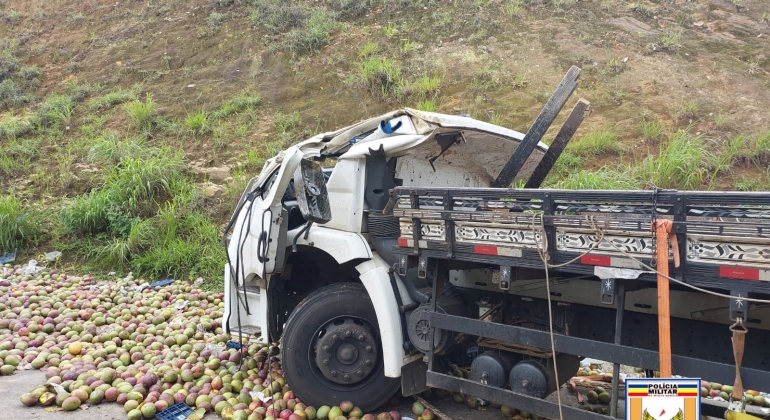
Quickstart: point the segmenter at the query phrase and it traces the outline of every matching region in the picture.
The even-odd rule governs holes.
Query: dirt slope
[[[582,67],[581,83],[568,108],[581,96],[590,101],[593,109],[548,185],[566,188],[635,188],[648,187],[767,190],[770,159],[770,59],[770,4],[763,0],[650,1],[592,0],[470,0],[466,1],[346,0],[300,1],[253,0],[129,1],[0,0],[0,193],[11,196],[23,208],[63,209],[73,199],[109,183],[110,161],[95,157],[94,146],[105,142],[122,147],[166,147],[184,152],[184,176],[201,194],[200,211],[216,225],[226,220],[247,177],[258,171],[264,158],[298,139],[402,106],[470,115],[524,132],[570,65]],[[115,227],[90,233],[63,228],[53,215],[39,233],[23,235],[10,233],[4,246],[19,245],[29,254],[70,242],[71,235],[97,245],[129,234]],[[126,217],[142,220],[156,213],[132,209]],[[149,201],[162,203],[174,195],[166,191]],[[92,262],[95,257],[80,252],[79,262]],[[147,250],[128,246],[129,253],[140,254]],[[551,139],[561,119],[545,138]]]

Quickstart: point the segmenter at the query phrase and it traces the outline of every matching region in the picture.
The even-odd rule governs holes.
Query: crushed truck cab
[[[590,357],[625,364],[687,376],[708,376],[717,382],[732,382],[734,371],[728,326],[740,318],[751,328],[741,372],[747,388],[770,383],[770,371],[760,350],[770,344],[770,306],[763,302],[770,294],[770,225],[770,194],[658,191],[558,191],[538,188],[588,112],[588,102],[579,100],[548,148],[541,140],[575,88],[579,70],[573,67],[525,134],[460,115],[447,115],[404,108],[308,139],[277,154],[247,186],[227,227],[224,325],[229,333],[268,343],[281,340],[283,370],[295,393],[310,405],[327,405],[349,399],[367,412],[381,405],[399,389],[408,396],[432,387],[468,394],[549,417],[558,417],[557,405],[546,398],[576,373],[581,358]],[[660,232],[667,250],[656,246],[651,224],[665,220],[669,230]],[[601,414],[565,407],[567,419],[600,418]],[[655,257],[670,270],[655,269],[648,265]],[[666,290],[662,301],[659,281],[671,278]],[[617,402],[619,378],[615,375],[612,400]],[[511,184],[527,185],[521,189],[508,189]]]

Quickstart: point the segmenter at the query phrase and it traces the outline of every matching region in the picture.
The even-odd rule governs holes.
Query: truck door
[[[276,270],[276,259],[279,248],[279,240],[281,229],[283,223],[281,199],[303,154],[296,147],[288,148],[282,159],[281,166],[270,175],[262,186],[246,199],[239,213],[228,248],[228,252],[237,284],[252,273],[263,279]]]

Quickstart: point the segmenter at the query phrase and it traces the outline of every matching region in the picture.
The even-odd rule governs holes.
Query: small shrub
[[[751,162],[754,157],[754,151],[749,146],[749,139],[742,135],[736,135],[725,140],[720,148],[719,160],[721,165],[726,168],[736,164],[747,165]]]
[[[260,1],[255,5],[256,9],[252,12],[251,19],[259,26],[263,26],[270,31],[276,34],[284,32],[290,29],[302,26],[310,15],[310,10],[307,6],[299,4],[292,4],[281,1],[268,0],[266,1]]]
[[[686,102],[683,102],[676,111],[676,118],[679,120],[695,120],[699,118],[699,106],[697,100],[693,99]]]
[[[280,133],[286,133],[290,131],[299,126],[301,122],[301,117],[297,111],[290,114],[286,114],[282,111],[278,111],[275,116],[274,121],[274,126],[278,129]]]
[[[211,116],[214,118],[221,118],[229,116],[254,107],[261,104],[262,100],[259,94],[247,91],[236,95],[229,99],[223,102],[219,110],[214,111]]]
[[[364,84],[371,93],[380,93],[382,97],[395,96],[399,95],[404,85],[404,80],[401,74],[401,69],[397,62],[383,57],[379,57],[375,56],[364,59],[359,67],[359,77]]]
[[[767,184],[760,179],[756,177],[741,176],[741,177],[735,180],[733,184],[735,190],[748,192],[753,191],[761,191],[767,188]]]
[[[89,138],[93,138],[101,131],[103,127],[106,123],[108,119],[108,115],[88,114],[83,116],[80,122],[79,130]]]
[[[563,178],[574,172],[578,171],[581,167],[583,163],[583,159],[580,155],[576,154],[569,148],[562,152],[553,168],[553,172],[560,174]]]
[[[435,95],[438,91],[443,81],[443,75],[429,76],[425,75],[412,84],[411,85],[416,94],[425,96],[430,95]]]
[[[757,139],[754,145],[754,160],[756,165],[762,166],[766,166],[770,165],[770,131],[766,131],[768,132],[761,133]]]
[[[13,79],[8,78],[0,82],[0,104],[4,103],[13,106],[18,106],[30,101],[31,98],[25,94],[23,90]]]
[[[595,155],[599,155],[609,153],[615,153],[620,151],[619,138],[614,128],[604,127],[592,128],[589,132],[580,137],[577,142],[570,146],[573,152],[584,155],[588,154]]]
[[[643,19],[649,20],[654,18],[654,11],[649,7],[643,4],[639,1],[628,7],[635,14]]]
[[[661,188],[696,189],[709,185],[709,174],[716,175],[718,171],[718,161],[715,155],[707,149],[705,140],[702,135],[694,136],[687,130],[679,130],[674,134],[669,142],[665,144],[661,144],[658,156],[649,156],[638,168],[638,178],[642,181]]]
[[[625,68],[625,64],[620,57],[612,57],[605,60],[605,64],[609,70],[615,73],[619,73],[623,72]]]
[[[339,13],[342,18],[355,18],[363,16],[367,13],[374,7],[378,7],[377,0],[337,0],[332,2],[332,7]]]
[[[95,92],[102,90],[104,88],[98,83],[79,83],[77,79],[69,81],[65,84],[66,92],[74,101],[79,101]]]
[[[435,100],[431,99],[421,100],[417,105],[417,109],[422,111],[431,112],[436,112],[437,108],[437,105]]]
[[[363,46],[358,50],[358,56],[361,58],[366,58],[374,54],[378,51],[379,47],[376,42],[370,40]]]
[[[192,114],[187,115],[184,121],[187,129],[195,135],[200,135],[205,134],[210,132],[211,130],[208,119],[208,114],[203,111],[199,111],[199,112]]]
[[[489,122],[492,124],[499,126],[504,126],[505,122],[503,118],[499,113],[495,111],[491,114]]]
[[[32,131],[34,127],[28,118],[19,117],[15,117],[11,115],[0,120],[0,139],[5,138],[12,140],[16,140],[20,136]],[[5,150],[6,154],[7,150]]]
[[[413,41],[412,41],[408,39],[402,42],[399,48],[399,50],[402,56],[406,56],[417,48],[417,44]]]
[[[16,10],[10,9],[12,10],[8,10],[5,14],[5,21],[6,21],[11,24],[14,25],[19,22],[22,18],[23,17],[22,13]]]
[[[471,88],[478,91],[485,91],[505,85],[505,76],[502,72],[485,69],[480,69],[474,73],[471,79]]]
[[[652,43],[648,44],[647,48],[650,53],[661,51],[672,52],[677,52],[684,47],[681,41],[681,32],[667,32],[662,35],[659,39],[657,43]]]
[[[216,28],[220,27],[227,17],[227,13],[220,13],[213,10],[206,19],[207,25],[212,28]]]
[[[36,79],[42,75],[42,71],[39,67],[35,66],[26,66],[19,69],[19,74],[22,79],[30,81]]]
[[[502,9],[504,15],[509,18],[516,18],[521,17],[524,7],[522,0],[509,0],[503,4]]]
[[[199,276],[210,278],[219,276],[222,266],[226,260],[224,248],[219,244],[219,230],[216,224],[196,206],[190,204],[180,205],[175,201],[167,204],[150,222],[152,235],[143,243],[142,250],[131,258],[131,268],[137,272],[155,278],[167,277],[180,278],[186,275],[191,279]]]
[[[39,224],[40,220],[34,220],[36,216],[25,209],[19,199],[12,195],[2,195],[0,198],[0,254],[7,252],[11,252],[15,249],[25,244],[36,242],[40,233]]]
[[[714,123],[717,128],[724,128],[728,126],[729,122],[729,115],[724,113],[717,113],[714,117]]]
[[[630,190],[639,188],[637,183],[629,171],[622,168],[617,169],[605,166],[597,170],[585,170],[573,171],[565,178],[554,183],[553,188],[564,189],[571,189],[575,190],[582,189],[615,190]]]
[[[383,27],[383,31],[386,37],[391,37],[395,36],[398,32],[397,28],[395,23],[391,22],[389,22]]]
[[[101,110],[110,108],[118,104],[136,100],[136,96],[134,92],[130,90],[124,90],[120,88],[117,88],[112,91],[102,96],[93,98],[88,101],[88,108],[91,110]]]
[[[324,9],[314,9],[310,17],[303,27],[294,29],[286,35],[285,45],[290,52],[295,56],[308,54],[319,51],[322,47],[329,43],[331,39],[331,33],[338,29],[340,25],[336,20],[334,14]]]
[[[645,140],[653,141],[659,139],[662,133],[664,128],[664,124],[659,120],[655,117],[651,119],[645,119],[641,122],[641,126],[642,134]]]
[[[153,125],[155,121],[154,112],[154,104],[151,93],[147,93],[144,102],[137,100],[125,103],[125,108],[128,114],[129,119],[136,129],[146,133],[152,130]]]
[[[105,130],[102,135],[95,139],[94,143],[87,153],[88,160],[93,163],[98,163],[107,166],[116,166],[121,160],[131,157],[142,157],[148,150],[154,153],[154,149],[147,149],[147,146],[142,139],[129,138],[121,139],[113,130]]]
[[[528,82],[527,81],[525,75],[521,74],[517,74],[516,77],[515,75],[511,84],[513,88],[524,88]]]
[[[68,95],[63,95],[55,94],[46,98],[46,101],[40,105],[37,111],[37,115],[44,126],[53,126],[57,127],[69,124],[75,107],[75,103],[72,97]]]

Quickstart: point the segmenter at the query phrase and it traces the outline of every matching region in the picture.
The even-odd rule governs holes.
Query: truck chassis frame
[[[401,222],[401,236],[394,252],[400,255],[399,272],[412,267],[436,267],[422,275],[433,275],[433,296],[437,296],[448,277],[448,261],[462,261],[500,268],[499,283],[504,290],[509,289],[511,269],[517,267],[544,268],[544,256],[563,273],[593,275],[597,266],[636,270],[636,283],[650,288],[657,279],[656,273],[643,272],[637,261],[656,255],[649,224],[658,218],[673,221],[672,235],[681,246],[672,252],[678,252],[679,266],[670,254],[670,275],[689,285],[726,292],[732,295],[729,317],[750,320],[744,298],[758,294],[770,295],[767,258],[770,248],[770,196],[761,193],[687,192],[671,190],[639,191],[575,191],[536,189],[488,189],[399,187],[392,190],[389,209]],[[445,374],[436,369],[433,339],[436,328],[550,350],[550,336],[547,332],[436,312],[435,298],[429,311],[422,314],[431,325],[430,349],[427,355],[426,386],[472,395],[549,417],[558,419],[560,407],[555,403]],[[625,292],[625,280],[611,281],[612,289],[601,292],[617,301],[613,343],[554,334],[555,352],[598,358],[615,363],[612,393],[612,415],[617,413],[618,389],[618,366],[622,364],[659,370],[659,352],[622,344]],[[735,373],[735,365],[673,354],[671,364],[676,375],[697,377],[707,371],[711,380],[732,383]],[[745,386],[755,388],[770,383],[770,371],[743,367],[741,373]],[[581,253],[567,246],[568,236],[578,234],[589,237],[590,246],[595,252]],[[562,407],[565,419],[592,419],[601,415],[572,407]],[[466,233],[468,226],[485,226],[496,234],[471,236]],[[547,236],[547,255],[538,249],[544,242],[537,237],[541,232]],[[626,247],[607,246],[606,241],[624,242]],[[766,331],[755,330],[755,335],[767,336]],[[708,242],[709,252],[703,251],[703,242]]]

